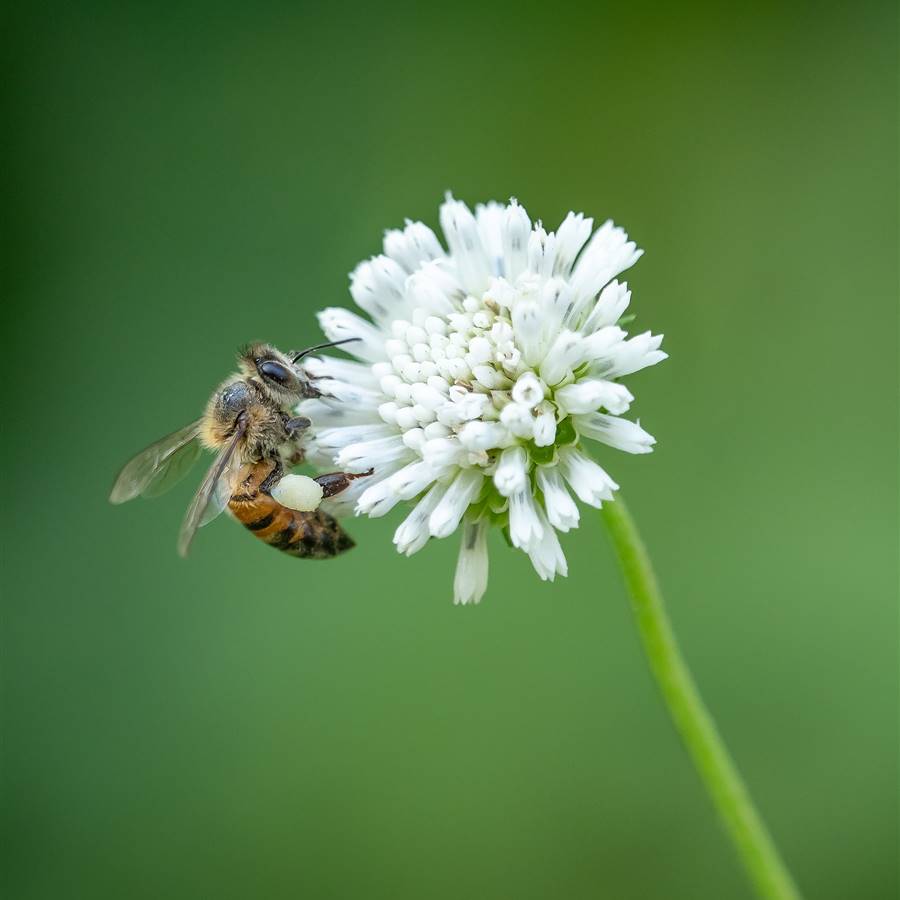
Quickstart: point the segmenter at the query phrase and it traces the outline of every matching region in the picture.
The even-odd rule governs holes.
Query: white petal
[[[373,468],[377,473],[387,463],[397,460],[405,460],[411,458],[411,451],[403,442],[398,434],[391,437],[351,444],[343,448],[339,451],[335,461],[337,465],[348,472],[361,473]]]
[[[543,536],[525,548],[539,577],[543,580],[553,581],[557,574],[567,576],[567,563],[555,531],[550,526],[542,510],[538,506],[537,513],[543,532]]]
[[[484,479],[482,472],[474,468],[460,471],[443,496],[429,518],[428,528],[431,535],[440,538],[448,536],[455,530],[469,505],[476,499]]]
[[[578,526],[580,515],[578,509],[565,487],[558,466],[553,467],[539,467],[537,471],[537,483],[543,494],[545,507],[550,524],[556,529],[565,533]]]
[[[486,591],[488,576],[487,526],[483,520],[478,522],[466,522],[463,527],[460,548],[454,582],[454,603],[461,604],[478,603]]]
[[[506,274],[510,280],[514,280],[526,268],[528,260],[527,250],[531,224],[525,209],[518,204],[513,198],[506,209],[503,231],[503,246]]]
[[[615,345],[592,366],[592,370],[606,377],[618,377],[626,375],[665,360],[669,355],[659,349],[663,335],[652,335],[649,331]]]
[[[327,378],[322,378],[315,381],[315,388],[320,391],[323,397],[339,403],[354,407],[377,407],[383,399],[383,395],[379,389],[373,389],[359,383]]]
[[[490,301],[499,306],[510,310],[520,297],[520,290],[512,284],[508,279],[493,277],[489,281],[489,286],[482,298],[486,301]],[[524,274],[523,278],[531,278],[532,276]],[[520,284],[522,277],[515,283]]]
[[[527,455],[524,449],[518,445],[506,449],[501,453],[499,461],[493,477],[496,488],[502,496],[508,497],[515,493],[523,491],[527,488]]]
[[[534,437],[535,419],[529,407],[511,401],[502,409],[500,418],[501,422],[511,433],[517,437],[530,440]]]
[[[585,338],[576,332],[564,329],[556,338],[541,364],[540,370],[542,379],[549,385],[557,384],[565,379],[584,357]]]
[[[468,345],[469,351],[465,358],[467,363],[473,370],[477,366],[491,361],[493,353],[493,349],[489,340],[480,336],[471,339]]]
[[[628,237],[624,230],[615,226],[609,219],[595,233],[576,264],[572,277],[572,287],[579,301],[585,301],[597,295],[602,288],[613,278],[635,263],[642,253]]]
[[[450,265],[444,260],[436,260],[425,264],[410,276],[406,283],[406,296],[413,308],[422,309],[429,315],[446,316],[456,311],[464,293]]]
[[[443,409],[453,408],[453,417],[460,423],[473,420],[482,416],[490,405],[490,397],[486,394],[467,391],[463,391],[462,396],[454,396],[451,403],[444,404]]]
[[[390,230],[385,233],[384,244],[384,253],[402,266],[410,274],[420,267],[422,263],[443,257],[445,253],[433,231],[421,222],[408,220],[403,231]]]
[[[441,468],[461,463],[467,451],[455,436],[449,437],[438,437],[426,440],[421,450],[422,458],[434,468]]]
[[[540,541],[544,534],[544,530],[539,519],[536,502],[527,488],[512,495],[509,502],[509,526],[510,538],[513,545],[521,549],[527,549],[533,542]]]
[[[330,451],[334,457],[341,449],[352,444],[367,441],[372,441],[397,436],[397,429],[380,422],[376,424],[363,424],[331,428],[321,428],[315,432],[314,439],[317,446],[323,450]]]
[[[411,428],[405,431],[402,436],[402,440],[406,446],[420,455],[425,442],[426,442],[425,429],[417,427]]]
[[[537,224],[529,237],[528,250],[528,271],[539,276],[544,280],[552,277],[556,253],[556,236],[552,233],[548,234],[541,226]]]
[[[436,410],[442,407],[447,401],[443,395],[428,384],[419,382],[411,385],[411,392],[414,402],[431,410]]]
[[[296,408],[297,413],[311,419],[315,426],[320,429],[332,428],[338,426],[365,424],[377,424],[379,418],[377,411],[369,407],[360,407],[356,408],[324,399],[309,399],[301,402]]]
[[[587,415],[574,417],[573,421],[581,434],[627,452],[637,454],[650,453],[656,440],[638,424],[624,419],[599,413],[593,413]]]
[[[427,425],[424,429],[424,436],[426,440],[443,437],[447,437],[452,434],[451,430],[445,426],[437,422]]]
[[[587,218],[581,213],[570,212],[559,228],[557,234],[557,251],[554,263],[554,273],[568,276],[578,254],[590,236],[593,226],[593,218]]]
[[[627,283],[623,283],[613,280],[602,290],[594,307],[590,312],[582,328],[584,333],[591,333],[607,325],[614,325],[623,314],[629,305],[631,293],[627,288]]]
[[[423,461],[415,461],[405,466],[367,489],[360,497],[356,512],[375,517],[382,516],[392,509],[399,501],[412,499],[424,491],[445,474],[447,470],[436,470]]]
[[[440,209],[440,222],[451,253],[459,271],[462,285],[469,293],[479,294],[486,289],[491,271],[475,218],[465,204],[449,196]]]
[[[386,424],[393,425],[397,425],[397,415],[400,408],[396,402],[392,401],[388,401],[378,405],[378,412],[379,416]]]
[[[396,422],[398,427],[404,431],[415,429],[418,424],[418,420],[412,406],[400,406],[396,412]]]
[[[562,410],[571,414],[583,414],[596,411],[602,407],[617,415],[626,412],[634,398],[625,386],[611,381],[592,379],[587,379],[565,386],[556,391],[555,400]]]
[[[578,363],[586,363],[592,367],[592,371],[607,365],[607,360],[613,358],[618,349],[624,341],[626,334],[622,329],[617,326],[612,325],[603,327],[593,333],[587,335],[583,338],[582,353]]]
[[[356,303],[376,321],[383,322],[405,317],[408,313],[408,307],[405,297],[405,282],[408,274],[395,260],[383,255],[361,263],[357,267],[351,274],[350,293]]]
[[[491,275],[498,276],[505,276],[505,265],[503,243],[503,230],[506,212],[506,207],[492,201],[486,204],[477,204],[475,214],[482,245],[486,254]]]
[[[556,435],[556,411],[553,405],[548,401],[544,401],[539,407],[538,415],[534,418],[534,441],[536,446],[541,447],[545,447],[550,446],[554,443]]]
[[[502,390],[512,385],[506,377],[492,366],[484,364],[476,366],[472,369],[472,373],[481,386],[490,390]]]
[[[424,461],[418,461],[408,465],[390,477],[389,481],[392,489],[400,499],[409,500],[426,490],[433,482],[440,479],[447,474],[449,467],[436,468]]]
[[[512,323],[517,343],[527,364],[532,366],[537,365],[543,357],[545,351],[542,313],[542,309],[537,301],[523,298],[512,307]]]
[[[317,316],[321,329],[329,339],[334,341],[355,338],[360,339],[344,345],[348,353],[370,362],[376,362],[384,359],[384,339],[382,334],[370,323],[345,308],[329,307],[319,312]]]
[[[374,376],[371,366],[350,360],[326,356],[308,357],[299,365],[301,369],[310,379],[323,378],[334,379],[353,383],[373,390],[378,389],[378,379]]]
[[[540,301],[543,336],[543,345],[548,348],[562,327],[570,327],[569,322],[574,305],[574,297],[570,284],[564,278],[556,277],[545,282],[541,291]]]
[[[581,501],[599,509],[604,500],[611,500],[618,486],[600,466],[582,453],[572,448],[564,448],[559,454],[561,472]]]
[[[533,407],[541,403],[544,399],[544,390],[539,380],[533,372],[529,371],[522,374],[518,379],[513,387],[511,395],[514,402],[522,404],[526,406]]]
[[[357,504],[356,513],[367,515],[373,518],[383,516],[393,508],[401,499],[392,486],[390,479],[386,478],[370,486],[362,493]]]
[[[436,483],[423,498],[416,505],[407,517],[396,530],[393,539],[399,553],[409,556],[421,549],[427,542],[430,536],[427,524],[431,514],[442,498],[447,489],[446,485]]]
[[[498,422],[471,421],[463,425],[458,432],[459,441],[468,450],[485,450],[505,446],[510,441],[510,435],[506,428]]]

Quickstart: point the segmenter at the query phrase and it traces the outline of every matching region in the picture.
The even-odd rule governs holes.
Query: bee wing
[[[203,522],[208,508],[216,493],[220,479],[228,469],[235,452],[239,445],[246,429],[246,415],[242,413],[238,418],[234,433],[228,442],[221,450],[205,476],[204,480],[189,506],[179,535],[178,546],[179,555],[186,556],[195,533]]]
[[[232,493],[232,487],[225,471],[216,483],[215,488],[210,498],[207,508],[200,518],[198,527],[203,527],[216,518],[222,513],[227,505]],[[239,460],[234,460],[228,468],[227,474],[230,475],[235,470],[235,464]]]
[[[119,504],[140,496],[157,496],[170,488],[185,475],[200,453],[199,437],[200,419],[189,425],[157,441],[132,458],[119,472],[109,497],[110,503]]]
[[[188,473],[197,459],[201,455],[202,449],[199,441],[195,438],[177,449],[168,457],[164,466],[156,471],[141,495],[146,498],[154,498],[168,491]]]

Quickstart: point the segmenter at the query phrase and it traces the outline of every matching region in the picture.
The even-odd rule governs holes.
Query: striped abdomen
[[[303,512],[291,509],[277,502],[265,489],[264,482],[273,469],[271,461],[263,461],[241,472],[242,476],[234,490],[228,504],[229,509],[236,518],[258,537],[270,545],[291,555],[304,558],[323,559],[335,556],[353,547],[354,543],[333,517],[323,511]]]

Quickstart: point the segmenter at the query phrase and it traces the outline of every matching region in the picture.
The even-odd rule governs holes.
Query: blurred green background
[[[242,342],[258,337],[291,347],[317,341],[314,309],[349,302],[346,272],[379,248],[382,230],[413,216],[434,225],[445,189],[470,202],[513,195],[551,226],[572,208],[619,221],[648,252],[629,276],[640,327],[664,332],[671,360],[632,379],[639,417],[660,442],[652,457],[601,454],[643,527],[691,666],[806,897],[876,900],[897,896],[897,17],[895,3],[706,5],[453,5],[38,4],[5,13],[3,67],[6,133],[3,330],[9,376],[4,396],[2,856],[7,898],[36,898],[749,898],[749,889],[653,689],[599,516],[564,540],[572,577],[542,585],[524,558],[493,540],[491,586],[480,608],[451,606],[456,541],[437,542],[407,562],[389,541],[399,517],[350,523],[359,548],[328,565],[282,558],[224,519],[201,532],[189,562],[174,555],[176,530],[199,474],[162,500],[112,509],[105,499],[114,472],[135,450],[195,417]]]

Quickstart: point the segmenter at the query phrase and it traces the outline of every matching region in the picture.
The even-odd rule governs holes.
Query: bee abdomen
[[[296,511],[282,505],[269,495],[254,487],[248,492],[246,482],[231,498],[228,505],[233,515],[259,538],[275,548],[294,556],[313,559],[331,558],[353,547],[354,543],[333,517],[322,511],[306,512]]]

